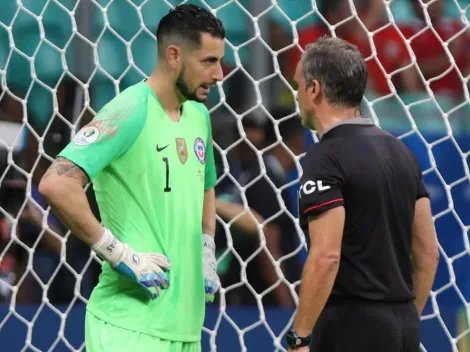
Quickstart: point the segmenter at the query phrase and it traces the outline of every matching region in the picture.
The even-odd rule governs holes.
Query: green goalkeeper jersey
[[[170,286],[155,300],[149,300],[144,290],[137,284],[121,276],[104,262],[98,284],[91,295],[87,310],[110,324],[174,341],[197,341],[201,339],[201,330],[205,313],[205,298],[202,261],[202,222],[204,191],[214,187],[216,180],[209,113],[203,104],[187,101],[182,106],[182,116],[178,122],[172,121],[166,114],[153,91],[145,82],[140,82],[124,91],[103,107],[93,121],[78,132],[72,141],[59,155],[70,160],[82,168],[92,181],[103,225],[110,229],[121,241],[127,243],[137,252],[155,252],[165,254],[171,262],[169,277]]]

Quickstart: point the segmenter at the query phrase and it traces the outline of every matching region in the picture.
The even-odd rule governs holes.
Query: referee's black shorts
[[[418,352],[420,344],[420,321],[417,311],[413,302],[405,303],[388,303],[343,300],[330,303],[325,307],[318,320],[312,333],[311,352]]]

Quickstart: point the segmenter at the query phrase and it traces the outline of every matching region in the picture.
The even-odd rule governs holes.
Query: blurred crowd
[[[215,90],[210,97],[219,181],[216,188],[218,223],[216,238],[220,272],[228,304],[256,304],[259,299],[266,305],[293,307],[292,289],[298,289],[298,282],[307,253],[300,230],[296,225],[297,207],[297,182],[302,155],[314,140],[313,135],[304,129],[295,115],[295,97],[290,85],[297,63],[305,46],[324,35],[336,35],[357,45],[368,62],[369,81],[363,112],[371,111],[368,102],[390,102],[379,116],[379,121],[389,125],[406,124],[406,111],[400,101],[409,103],[430,100],[437,102],[439,107],[418,109],[410,117],[419,124],[424,119],[423,129],[429,127],[434,116],[442,120],[443,112],[455,128],[469,126],[465,111],[469,102],[466,77],[470,74],[470,34],[465,9],[470,7],[470,1],[424,0],[318,0],[313,10],[311,0],[277,0],[277,7],[263,8],[248,0],[239,0],[223,7],[229,0],[205,0],[210,7],[219,9],[217,13],[226,26],[228,45],[223,64],[226,77],[219,90]],[[66,303],[79,296],[87,299],[101,271],[98,263],[90,258],[90,249],[72,236],[53,214],[45,212],[47,207],[37,190],[38,183],[54,156],[69,142],[72,132],[90,121],[98,110],[119,91],[149,75],[156,61],[156,43],[153,37],[158,21],[176,1],[151,0],[147,1],[131,0],[83,2],[69,1],[23,0],[21,9],[14,1],[8,2],[0,15],[0,77],[2,81],[0,100],[0,299],[7,302],[12,295],[11,285],[18,286],[17,303],[38,303],[46,297],[52,303]],[[259,17],[260,34],[266,46],[249,41],[256,31],[252,19],[248,14]],[[263,106],[256,106],[257,93],[254,81],[272,74],[258,85],[263,94]],[[87,193],[95,215],[100,218],[92,190],[89,186]],[[70,19],[72,9],[76,18],[77,31]],[[7,145],[11,146],[13,159],[8,158]]]

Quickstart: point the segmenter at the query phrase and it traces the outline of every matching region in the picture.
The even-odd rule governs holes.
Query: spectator
[[[49,228],[56,234],[62,237],[66,237],[64,256],[61,260],[62,245],[57,237],[47,232],[42,233],[42,211],[47,210],[47,204],[38,190],[38,184],[50,164],[45,158],[40,158],[34,171],[31,187],[31,197],[38,206],[32,206],[23,214],[29,222],[22,225],[22,234],[25,242],[29,247],[33,247],[39,236],[43,235],[40,241],[35,247],[33,261],[33,269],[42,282],[48,285],[48,298],[52,304],[67,304],[76,296],[75,287],[79,278],[71,270],[75,271],[80,277],[80,284],[78,290],[83,298],[88,299],[96,283],[100,268],[97,262],[93,261],[88,265],[90,253],[89,248],[82,242],[78,240],[73,236],[65,236],[67,230],[55,215],[51,212],[47,220]],[[38,282],[34,280],[31,288],[32,298],[36,303],[41,301],[43,292]],[[93,192],[90,186],[87,193],[93,211],[97,214],[96,205]]]
[[[11,288],[21,277],[24,270],[24,265],[20,265],[24,259],[21,255],[22,253],[16,242],[13,242],[12,235],[14,229],[13,222],[16,217],[24,199],[24,191],[25,181],[21,177],[14,169],[6,170],[7,153],[5,149],[0,152],[0,175],[6,174],[2,181],[0,189],[0,207],[2,210],[0,213],[0,253],[2,254],[0,262],[0,301],[4,302],[8,302],[12,293]]]
[[[12,241],[13,222],[16,217],[25,197],[25,179],[18,171],[18,170],[7,164],[8,156],[7,146],[11,147],[13,163],[20,168],[24,168],[24,152],[25,146],[24,129],[22,129],[22,123],[23,109],[21,103],[16,99],[14,94],[19,95],[15,89],[9,92],[3,92],[0,96],[0,144],[0,174],[1,178],[0,191],[0,207],[2,211],[0,213],[0,252],[2,255],[0,262],[0,300],[5,301],[9,300],[11,293],[10,287],[15,284],[22,275],[24,268],[21,264],[23,258],[21,249]],[[21,235],[18,231],[17,235]]]
[[[7,167],[7,151],[4,144],[12,146],[14,167],[10,167],[6,178],[2,179],[0,186],[0,207],[13,218],[9,218],[5,213],[0,213],[0,252],[8,246],[8,250],[0,262],[0,278],[9,285],[20,284],[17,297],[18,302],[42,302],[43,289],[37,279],[48,285],[47,296],[51,303],[65,303],[73,298],[76,278],[71,274],[69,268],[61,264],[60,257],[62,245],[57,235],[63,236],[66,230],[51,213],[47,220],[50,231],[43,229],[43,211],[47,208],[37,189],[38,182],[48,165],[47,161],[38,155],[38,140],[22,123],[25,108],[15,96],[21,95],[18,91],[14,90],[2,95],[0,102],[0,140],[4,143],[0,144],[0,176],[4,173]],[[49,155],[55,155],[57,141],[65,141],[64,131],[69,136],[70,129],[57,118],[43,137],[43,146]],[[67,240],[67,248],[66,262],[80,274],[89,257],[89,247],[86,252],[82,249],[83,245],[72,239]],[[81,294],[87,299],[96,279],[98,273],[89,270],[82,276]],[[30,186],[30,199],[26,199],[26,177],[18,169],[33,176]],[[2,284],[0,288],[0,294],[3,300],[8,300],[11,292],[8,285]],[[20,245],[10,236],[16,227],[15,237],[22,241]],[[32,270],[27,272],[27,264],[31,254]],[[36,120],[29,114],[30,121]],[[28,253],[28,248],[33,250]],[[68,115],[62,111],[62,115]]]
[[[448,94],[455,98],[458,104],[463,100],[464,82],[460,77],[459,72],[465,77],[470,73],[470,36],[468,30],[461,32],[464,28],[464,24],[457,19],[447,18],[443,16],[447,1],[441,0],[432,1],[427,8],[423,7],[419,0],[410,0],[417,18],[410,24],[401,26],[401,30],[407,39],[412,38],[411,43],[411,47],[416,57],[419,68],[427,81],[435,78],[437,79],[430,82],[430,87],[434,94]],[[451,59],[445,51],[444,46],[445,41],[449,43],[449,49],[456,66],[452,67]],[[427,24],[425,18],[425,10],[428,13],[432,27]],[[460,33],[453,41],[448,41],[458,33]],[[424,4],[430,2],[429,0],[423,0]],[[420,90],[424,90],[423,85]]]
[[[293,113],[288,110],[280,109],[273,112],[272,115],[276,120],[282,120],[278,125],[280,140],[277,136],[272,122],[267,122],[266,133],[267,144],[272,147],[265,159],[270,164],[272,169],[276,170],[281,178],[285,179],[287,174],[296,168],[295,162],[293,157],[301,155],[305,150],[305,132],[297,115],[289,117]],[[297,214],[297,182],[282,190],[286,194],[288,209],[292,214]]]
[[[263,36],[263,30],[261,33],[264,39],[272,50],[277,52],[277,56],[265,61],[270,73],[275,70],[274,62],[277,60],[281,74],[288,78],[292,77],[285,74],[285,70],[289,63],[289,49],[286,47],[292,47],[293,41],[293,30],[298,31],[311,26],[317,22],[318,18],[313,10],[313,5],[311,0],[277,0],[275,6],[272,6],[266,17],[268,17],[267,33],[269,33],[268,39]],[[273,103],[270,108],[284,107],[289,108],[295,105],[292,93],[279,76],[274,79],[270,80],[269,89]]]
[[[47,230],[42,228],[43,214],[31,201],[26,199],[26,179],[17,169],[18,165],[8,167],[7,160],[8,152],[3,149],[0,153],[0,174],[6,174],[0,188],[0,206],[2,210],[0,221],[0,243],[1,251],[7,250],[0,264],[0,275],[2,282],[0,293],[4,300],[8,299],[10,294],[8,286],[21,282],[18,301],[22,302],[40,301],[41,293],[40,288],[34,290],[31,276],[23,280],[23,275],[28,275],[27,263],[31,254],[34,259],[42,247],[49,248],[53,251],[60,252],[60,242]],[[20,152],[15,152],[14,158],[18,164],[22,164],[21,160],[24,155]],[[42,265],[36,268],[33,263],[33,270],[41,278]],[[49,228],[53,231],[58,231],[52,224]],[[34,252],[29,252],[26,248],[34,248]],[[30,236],[33,231],[34,237]]]
[[[324,35],[333,36],[332,27],[343,21],[338,27],[334,28],[335,35],[357,46],[367,61],[369,75],[368,90],[381,95],[386,95],[392,92],[386,74],[390,74],[410,64],[411,60],[404,40],[398,30],[389,24],[385,15],[384,2],[380,0],[366,0],[356,1],[356,9],[359,16],[353,17],[349,2],[341,0],[322,1],[319,9],[330,26],[324,23],[305,29],[299,33],[299,44],[302,49]],[[392,75],[392,82],[398,90],[415,91],[419,89],[419,81],[415,70],[411,68]],[[291,78],[301,55],[301,50],[295,49],[290,52],[289,68],[288,73]],[[369,34],[375,31],[374,35],[369,41]],[[374,46],[377,56],[373,56]]]
[[[61,270],[61,262],[60,258],[62,249],[62,244],[59,237],[64,237],[66,230],[53,213],[51,212],[47,218],[47,225],[49,229],[43,228],[43,220],[44,212],[47,208],[47,204],[38,191],[37,185],[40,179],[38,176],[43,174],[47,163],[44,159],[40,158],[33,175],[31,187],[31,198],[21,214],[20,222],[21,226],[21,240],[30,248],[34,248],[32,262],[32,268],[35,274],[43,284],[47,284],[47,294],[48,300],[52,303],[65,303],[66,291],[71,289],[64,284],[64,270]],[[38,303],[42,301],[43,289],[40,284],[33,275],[29,281],[29,294],[30,298],[34,303]]]
[[[258,213],[251,209],[246,209],[243,205],[219,198],[216,198],[216,210],[217,214],[227,222],[232,220],[236,218],[231,224],[236,231],[241,231],[247,234],[250,234],[254,236],[258,236],[258,226],[263,223],[265,219],[262,218]]]
[[[0,174],[6,173],[0,188],[0,205],[2,212],[0,219],[0,243],[1,251],[7,250],[0,264],[0,276],[3,282],[0,294],[5,301],[9,298],[10,292],[8,285],[20,284],[18,301],[23,302],[41,302],[42,288],[28,270],[27,264],[31,255],[32,259],[34,272],[45,284],[57,267],[57,262],[51,267],[49,260],[59,256],[61,248],[61,242],[52,232],[61,235],[61,230],[55,221],[49,221],[49,229],[43,228],[43,214],[36,205],[41,201],[37,196],[34,186],[30,187],[33,201],[26,198],[26,179],[18,170],[19,166],[23,164],[24,154],[20,152],[14,152],[15,167],[8,167],[7,160],[8,151],[2,150],[0,154]],[[49,268],[49,278],[44,275]],[[28,276],[23,279],[24,275]]]
[[[48,299],[53,303],[61,302],[61,293],[65,289],[63,285],[58,285],[55,288],[50,286],[53,275],[59,267],[62,244],[59,237],[63,237],[63,231],[60,223],[53,215],[49,215],[47,221],[48,229],[43,228],[43,212],[46,208],[44,201],[37,191],[37,187],[33,186],[31,196],[34,202],[28,201],[19,219],[20,229],[20,240],[34,251],[29,253],[33,258],[33,265],[32,269],[42,283],[48,285]],[[35,277],[30,277],[30,285],[28,285],[29,297],[34,303],[38,303],[42,301],[43,291],[42,287]],[[39,205],[39,209],[35,204]]]
[[[293,307],[294,303],[288,287],[284,282],[277,283],[279,279],[272,261],[271,255],[276,262],[287,254],[282,245],[284,236],[293,236],[292,232],[286,232],[285,221],[283,214],[283,207],[278,196],[277,188],[284,184],[283,180],[272,168],[272,164],[265,162],[266,170],[266,175],[262,174],[257,153],[244,141],[237,146],[235,153],[241,164],[241,172],[237,180],[241,187],[246,187],[244,193],[248,207],[265,220],[263,230],[267,246],[260,251],[261,244],[259,240],[252,235],[232,229],[232,233],[234,249],[243,261],[247,263],[246,272],[248,282],[259,295],[271,288],[263,297],[263,304],[287,307]],[[249,117],[245,117],[242,122],[247,138],[258,151],[264,148],[265,142],[264,126]],[[256,300],[249,288],[244,285],[227,291],[227,302],[233,304],[256,304]],[[222,277],[223,287],[239,284],[241,264],[237,260],[233,260],[226,275]],[[232,184],[231,190],[227,190],[227,194],[218,196],[235,203],[243,204],[242,195],[237,185]],[[284,259],[279,263],[284,275],[289,277]]]
[[[5,253],[6,246],[10,243],[10,225],[6,217],[2,214],[0,214],[0,250],[3,254],[2,259],[0,262],[0,302],[5,303],[9,301],[12,292],[11,287],[15,284],[17,276],[17,258],[16,254],[12,248],[8,249]]]
[[[279,183],[278,188],[282,186],[282,195],[285,205],[286,210],[295,218],[298,214],[298,179],[299,175],[295,164],[294,157],[300,156],[305,150],[305,131],[298,116],[288,117],[293,114],[288,110],[281,109],[273,112],[273,117],[278,120],[282,119],[278,126],[280,139],[276,136],[275,129],[272,123],[268,122],[266,132],[267,143],[272,146],[265,158],[265,162],[268,168],[276,173]],[[294,252],[300,244],[296,228],[292,219],[287,213],[281,214],[282,227],[284,232],[281,237],[282,247],[286,254]],[[286,261],[287,272],[289,273],[291,281],[300,279],[300,268],[302,268],[307,255],[306,250],[302,248],[300,252],[294,257]],[[292,178],[292,174],[297,175]]]

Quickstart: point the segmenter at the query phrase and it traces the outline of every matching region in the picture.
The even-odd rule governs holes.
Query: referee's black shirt
[[[308,217],[317,215],[332,208],[344,205],[346,214],[339,270],[330,299],[359,299],[388,302],[404,302],[413,300],[411,251],[412,227],[416,199],[423,197],[428,197],[428,193],[422,181],[421,171],[416,159],[401,141],[377,127],[367,118],[355,118],[344,122],[328,130],[321,138],[320,142],[313,145],[307,152],[302,176],[300,182],[299,196],[300,224],[305,228],[308,223]]]

